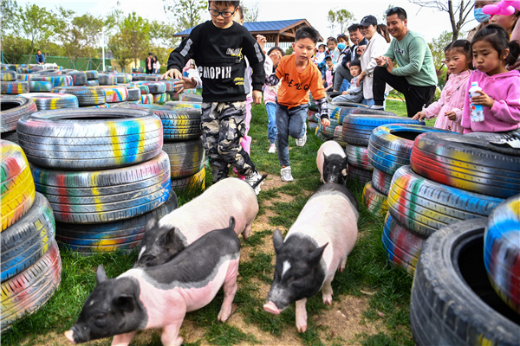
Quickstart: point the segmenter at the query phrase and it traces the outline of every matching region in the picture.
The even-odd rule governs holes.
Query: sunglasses
[[[400,7],[394,7],[392,8],[391,8],[386,11],[386,15],[388,16],[397,13],[406,13],[404,9]]]

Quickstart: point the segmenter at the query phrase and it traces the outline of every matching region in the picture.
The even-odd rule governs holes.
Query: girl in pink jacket
[[[463,128],[461,124],[463,109],[465,100],[468,81],[471,74],[470,68],[471,62],[470,42],[466,40],[458,40],[449,44],[445,48],[445,58],[447,67],[450,74],[449,78],[441,94],[441,98],[422,111],[417,113],[413,118],[421,120],[425,118],[431,119],[437,117],[434,127],[459,133],[463,133]]]
[[[481,95],[471,98],[467,97],[465,101],[462,122],[464,133],[473,132],[503,132],[518,129],[520,122],[520,72],[516,70],[510,71],[506,70],[506,64],[513,64],[520,54],[520,45],[515,41],[509,42],[508,33],[500,26],[491,24],[476,33],[472,41],[473,63],[477,70],[469,77],[468,88],[472,82],[477,82],[482,91]],[[476,105],[482,105],[484,112],[484,121],[471,121],[470,114],[470,102]]]

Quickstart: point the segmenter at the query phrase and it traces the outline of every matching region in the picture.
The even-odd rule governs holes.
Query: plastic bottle
[[[470,103],[471,111],[471,121],[474,122],[479,122],[484,121],[484,113],[483,106],[481,105],[476,105],[472,103]],[[481,94],[482,89],[478,86],[478,82],[471,82],[471,87],[468,91],[468,97],[472,98],[473,97],[481,95],[482,93]]]

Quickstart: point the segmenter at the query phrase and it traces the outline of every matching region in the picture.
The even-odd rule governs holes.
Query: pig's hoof
[[[69,330],[64,333],[64,334],[67,339],[73,344],[75,344],[73,337],[73,331],[71,330]]]
[[[183,338],[181,337],[177,337],[172,345],[175,346],[181,346],[183,342]]]
[[[223,309],[222,308],[220,312],[219,311],[218,320],[224,323],[228,320],[231,315],[236,311],[237,307],[237,305],[232,303],[231,308],[229,311],[223,311]],[[224,309],[227,310],[229,309]]]
[[[297,323],[297,328],[299,333],[303,333],[306,332],[307,328],[307,324],[305,323],[306,324],[298,325]]]
[[[332,305],[332,295],[323,295],[323,303],[328,305]]]

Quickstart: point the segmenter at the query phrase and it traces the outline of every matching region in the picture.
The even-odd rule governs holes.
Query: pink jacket
[[[270,103],[276,103],[276,97],[279,89],[281,85],[281,80],[280,83],[277,85],[276,86],[272,86],[264,85],[264,95],[263,93],[264,98],[264,102],[265,104]]]
[[[471,71],[467,70],[457,74],[451,74],[441,94],[441,98],[436,102],[432,103],[429,107],[424,110],[428,119],[436,117],[435,127],[459,133],[463,133],[463,128],[461,124],[464,102],[465,102],[467,86]],[[456,115],[456,120],[454,121],[450,120],[445,114],[450,111],[455,111]]]
[[[468,82],[468,91],[472,82],[476,81],[485,93],[495,100],[493,107],[484,107],[484,112],[485,120],[481,122],[471,122],[470,117],[470,99],[466,97],[464,105],[462,121],[461,124],[464,128],[464,133],[475,132],[501,132],[513,130],[519,128],[520,122],[520,72],[515,70],[490,76],[480,71],[476,70],[471,75]]]

